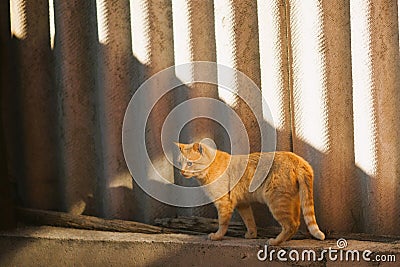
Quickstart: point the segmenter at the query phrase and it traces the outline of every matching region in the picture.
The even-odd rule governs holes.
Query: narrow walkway
[[[214,242],[206,240],[206,235],[198,236],[179,234],[153,234],[123,233],[62,228],[56,227],[42,226],[21,228],[11,232],[0,232],[0,266],[144,266],[287,266],[352,266],[356,263],[352,260],[352,256],[357,262],[357,254],[360,258],[357,266],[374,266],[378,265],[377,259],[396,260],[398,262],[379,262],[379,266],[397,266],[400,262],[400,241],[390,242],[377,242],[350,240],[346,240],[347,246],[342,250],[337,247],[337,240],[318,241],[314,240],[294,240],[287,242],[281,247],[267,247],[267,255],[261,250],[265,248],[265,239],[248,240],[241,238],[227,237],[224,241]],[[257,254],[261,257],[266,257],[265,261],[259,261]],[[363,259],[363,255],[371,261],[367,262]],[[315,252],[315,261],[312,260]],[[341,245],[345,245],[344,239]],[[270,263],[271,254],[273,259]],[[302,262],[302,257],[306,260]]]

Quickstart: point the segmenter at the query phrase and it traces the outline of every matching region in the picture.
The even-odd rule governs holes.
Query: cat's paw
[[[280,244],[279,240],[278,242],[277,239],[273,238],[270,238],[269,240],[268,238],[267,245],[274,246]]]
[[[248,239],[253,239],[257,237],[257,232],[255,231],[247,231],[245,235],[245,238]]]
[[[223,236],[219,235],[216,233],[211,233],[208,235],[208,239],[209,239],[213,241],[222,240]]]

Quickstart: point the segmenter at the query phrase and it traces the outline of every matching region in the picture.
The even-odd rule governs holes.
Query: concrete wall
[[[340,250],[333,251],[331,258],[327,252],[320,258],[323,249],[336,249],[336,242],[332,240],[321,241],[315,240],[291,240],[282,247],[288,253],[280,256],[288,259],[288,261],[280,261],[277,256],[278,247],[268,247],[268,256],[273,256],[273,260],[259,261],[256,254],[264,247],[266,240],[260,239],[247,240],[242,238],[227,238],[223,241],[217,242],[206,240],[205,236],[195,236],[179,234],[161,234],[153,235],[147,234],[106,232],[48,227],[31,227],[22,229],[18,232],[0,232],[0,266],[69,266],[73,265],[94,266],[241,266],[293,266],[293,264],[300,266],[354,266],[355,262],[350,260],[346,261],[346,251],[359,250],[360,260],[356,261],[357,266],[376,266],[375,256],[394,256],[397,261],[400,256],[400,244],[379,242],[347,240],[348,246],[343,249],[342,260],[340,260]],[[314,250],[319,260],[311,261],[291,261],[288,252],[297,250],[300,258],[304,250]],[[366,249],[374,252],[368,256],[372,261],[363,261],[362,254]],[[379,262],[383,266],[397,266],[396,261]],[[296,253],[291,253],[292,257],[296,257]],[[306,259],[308,254],[304,254]]]
[[[359,217],[361,188],[359,181],[355,174],[353,132],[352,81],[350,38],[350,8],[349,1],[336,1],[334,5],[328,1],[292,1],[290,7],[291,46],[293,53],[292,67],[293,71],[293,151],[303,156],[314,166],[315,178],[315,185],[316,211],[318,220],[322,228],[333,229],[340,231],[357,231],[357,223],[352,216]],[[351,194],[344,188],[352,188]]]
[[[169,66],[199,60],[217,62],[238,69],[251,78],[260,89],[271,110],[273,120],[265,119],[266,124],[277,133],[277,149],[294,151],[310,161],[315,170],[315,203],[318,220],[323,230],[385,234],[400,234],[400,212],[399,143],[397,136],[399,130],[399,42],[397,1],[310,1],[288,0],[230,1],[209,1],[145,0],[35,1],[11,0],[11,27],[1,27],[4,41],[11,50],[10,62],[4,70],[9,78],[2,85],[2,110],[9,174],[16,183],[16,197],[21,206],[151,222],[157,217],[184,215],[216,216],[213,206],[190,209],[181,209],[163,204],[151,198],[132,180],[124,161],[121,138],[123,116],[131,96],[147,78]],[[165,118],[175,106],[192,97],[204,96],[216,99],[233,98],[232,108],[240,115],[250,137],[250,148],[254,151],[260,149],[259,132],[253,116],[237,96],[224,96],[217,85],[191,84],[176,93],[169,94],[158,103],[147,124],[149,155],[155,165],[170,182],[186,183],[166,160],[160,147],[161,126]],[[182,142],[211,136],[221,149],[230,150],[226,133],[216,123],[199,119],[185,126],[181,135]],[[274,224],[264,207],[256,206],[258,224]],[[250,95],[258,113],[263,113],[264,107],[260,98]],[[250,93],[239,83],[232,82],[232,87],[239,93]],[[10,8],[1,8],[1,17],[8,16]],[[151,102],[160,88],[156,88],[146,101]]]

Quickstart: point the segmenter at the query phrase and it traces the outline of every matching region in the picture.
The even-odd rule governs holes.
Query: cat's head
[[[178,160],[180,167],[180,171],[182,175],[186,178],[190,178],[195,176],[200,177],[205,174],[206,170],[212,162],[214,158],[215,154],[215,149],[212,148],[204,144],[200,143],[185,144],[179,143],[175,143],[179,148],[180,154]]]

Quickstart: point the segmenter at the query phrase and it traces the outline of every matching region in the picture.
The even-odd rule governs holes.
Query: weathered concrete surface
[[[137,88],[145,81],[153,75],[162,70],[174,65],[172,14],[172,0],[151,1],[147,0],[131,1],[130,5],[131,11],[131,21],[133,53],[140,63],[137,73],[131,77],[137,84]],[[161,92],[161,87],[158,86],[151,89],[145,102],[151,105],[154,104],[152,111],[147,119],[146,136],[146,142],[147,152],[151,160],[154,167],[165,180],[174,181],[174,170],[172,166],[165,157],[161,144],[161,129],[164,121],[174,105],[173,94],[168,94],[158,101],[155,101]],[[141,203],[141,207],[136,209],[134,219],[142,222],[149,223],[158,217],[169,216],[175,214],[175,210],[170,206],[160,203],[148,195],[134,182],[133,189],[134,198],[135,203]],[[146,179],[152,180],[153,175],[150,171],[146,173]],[[150,166],[145,165],[147,170],[151,170]],[[136,160],[143,160],[139,158]]]
[[[264,239],[248,240],[237,238],[228,238],[219,242],[207,241],[205,236],[195,236],[172,234],[153,235],[132,233],[122,233],[94,231],[48,227],[28,227],[11,232],[0,232],[0,266],[129,266],[263,266],[267,265],[278,266],[333,266],[352,266],[355,262],[332,262],[324,260],[320,262],[280,262],[276,260],[272,263],[267,261],[261,263],[257,258],[257,251],[266,244]],[[384,255],[394,254],[400,260],[400,241],[392,243],[384,243],[349,240],[347,249],[370,250],[377,254]],[[301,253],[303,249],[313,249],[317,251],[331,247],[336,249],[336,240],[319,241],[315,240],[294,240],[286,243],[282,248],[287,251],[296,250]],[[376,262],[369,262],[359,261],[358,266],[374,266]],[[396,263],[380,263],[384,266],[396,266]]]
[[[355,177],[352,101],[352,93],[350,25],[350,3],[344,0],[335,2],[334,9],[331,1],[322,1],[312,4],[308,1],[290,1],[291,42],[293,53],[293,121],[294,125],[293,134],[293,152],[303,156],[313,166],[315,175],[314,190],[315,207],[318,223],[322,229],[344,232],[358,231],[359,227],[361,186]],[[351,193],[343,188],[351,188]]]
[[[365,89],[365,94],[370,90],[373,100],[372,124],[370,128],[376,141],[373,147],[368,148],[375,152],[372,160],[374,168],[372,174],[367,177],[360,176],[366,182],[362,185],[370,198],[363,199],[366,221],[365,230],[379,234],[400,234],[400,205],[392,205],[400,198],[400,182],[399,178],[400,166],[400,144],[398,136],[400,129],[399,123],[392,123],[400,120],[400,96],[397,91],[400,85],[399,42],[398,14],[397,1],[392,0],[385,3],[377,1],[370,5],[369,9],[370,23],[369,31],[371,35],[370,51],[371,55],[371,80],[370,89]]]

